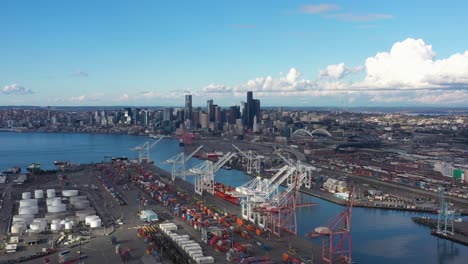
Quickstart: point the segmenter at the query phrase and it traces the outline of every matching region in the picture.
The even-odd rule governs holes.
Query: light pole
[[[230,227],[232,236],[231,234],[231,248],[233,248],[234,240],[234,230],[236,228],[232,225]]]

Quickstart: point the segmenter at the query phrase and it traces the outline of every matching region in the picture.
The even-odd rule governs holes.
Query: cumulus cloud
[[[2,94],[11,95],[20,95],[31,94],[34,92],[30,89],[25,87],[18,84],[12,84],[10,85],[6,85],[1,91]]]
[[[364,68],[363,66],[351,67],[351,68],[344,65],[346,64],[342,63],[338,63],[340,64],[335,64],[329,65],[324,69],[319,71],[319,78],[328,77],[336,79],[340,79],[344,77],[349,74],[361,72]]]
[[[455,54],[446,58],[436,59],[436,54],[430,45],[426,44],[423,40],[410,38],[400,42],[396,42],[389,51],[380,52],[373,56],[363,60],[363,66],[349,67],[343,62],[327,66],[318,72],[318,77],[314,79],[304,78],[301,72],[296,68],[291,68],[286,72],[274,76],[270,75],[254,78],[239,84],[230,86],[220,83],[212,83],[199,89],[190,90],[190,93],[196,97],[223,98],[235,97],[244,98],[246,91],[253,91],[258,97],[266,97],[280,101],[286,97],[303,98],[317,98],[326,96],[337,97],[348,95],[356,102],[392,103],[435,104],[459,104],[468,103],[468,51]],[[177,101],[182,99],[187,90],[172,90],[170,91],[146,91],[133,95],[129,94],[121,99],[152,100],[157,98]],[[363,78],[357,75],[352,78],[345,78],[349,74],[363,72]]]
[[[372,88],[414,89],[429,88],[446,88],[455,85],[463,87],[468,86],[468,50],[461,54],[455,54],[447,58],[436,60],[435,58],[436,54],[433,50],[431,45],[426,44],[423,39],[415,39],[409,38],[403,41],[395,43],[389,52],[382,52],[378,53],[373,57],[367,58],[365,63],[366,75],[364,81],[356,84],[356,86]]]
[[[338,5],[334,4],[319,4],[315,5],[305,5],[300,8],[300,11],[304,13],[313,14],[319,14],[326,13],[340,9],[340,8]]]

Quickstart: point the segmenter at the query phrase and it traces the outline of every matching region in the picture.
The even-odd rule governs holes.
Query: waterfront
[[[353,213],[352,233],[353,237],[354,259],[357,263],[462,263],[468,258],[468,247],[456,244],[431,236],[428,228],[416,224],[411,221],[411,217],[422,216],[426,214],[388,210],[354,208]],[[0,136],[0,170],[13,166],[21,166],[23,170],[31,162],[41,163],[43,168],[50,169],[54,167],[52,161],[57,160],[69,160],[73,163],[96,162],[102,161],[105,156],[127,156],[131,158],[137,157],[137,153],[129,149],[152,139],[142,137],[118,135],[61,134],[2,132]],[[317,226],[324,225],[327,220],[342,210],[340,206],[306,195],[302,195],[303,200],[318,203],[315,207],[300,208],[298,212],[299,234],[304,234]],[[177,141],[168,139],[160,142],[151,152],[156,164],[179,153],[183,149],[178,146]],[[231,170],[219,172],[216,180],[235,186],[251,178],[240,171]],[[188,166],[200,163],[196,159],[192,159]]]

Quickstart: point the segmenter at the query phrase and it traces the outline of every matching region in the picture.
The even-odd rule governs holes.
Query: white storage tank
[[[24,199],[19,201],[19,206],[22,207],[33,206],[37,206],[38,204],[38,200],[36,199]]]
[[[53,205],[52,204],[56,201],[57,201],[61,202],[61,198],[57,197],[52,197],[54,198],[47,198],[46,202],[47,206]]]
[[[47,207],[48,212],[50,213],[65,212],[66,210],[66,205],[64,204],[60,204],[58,205],[52,205]]]
[[[91,228],[96,228],[101,227],[101,225],[102,223],[100,218],[95,219],[91,220],[90,225]]]
[[[27,225],[31,223],[32,223],[34,216],[35,215],[29,214],[25,214],[23,215],[17,215],[13,216],[12,221],[15,222],[20,221],[24,221]]]
[[[51,230],[54,231],[60,231],[61,229],[61,224],[59,223],[52,223],[51,226]]]
[[[32,231],[38,233],[36,232],[41,232],[45,231],[45,225],[41,223],[37,222],[39,223],[32,223],[30,224],[30,228]]]
[[[47,189],[46,194],[47,192],[47,198],[52,198],[56,197],[56,194],[55,189]]]
[[[90,222],[95,219],[100,219],[99,216],[95,215],[89,215],[91,216],[86,216],[85,219],[85,225],[90,225]]]
[[[34,193],[34,197],[37,199],[42,199],[44,195],[44,194],[43,190],[35,190]]]
[[[60,224],[60,221],[62,220],[58,219],[53,219],[51,223],[54,224]]]
[[[62,192],[62,196],[66,197],[70,197],[77,196],[78,194],[78,190],[63,190]]]
[[[70,230],[74,227],[73,226],[72,222],[66,222],[64,225],[65,230]]]
[[[15,234],[19,234],[24,232],[26,228],[25,227],[24,225],[18,224],[13,224],[11,227],[11,233]]]
[[[23,207],[20,207],[19,210],[19,215],[31,215],[38,214],[38,207],[36,206],[27,206]]]
[[[53,200],[51,205],[49,206],[58,206],[62,205],[62,203],[60,199],[56,199],[58,200]]]
[[[73,205],[75,209],[85,209],[90,207],[90,202],[86,200],[82,200],[80,201],[76,201]]]
[[[22,199],[31,199],[31,192],[23,192],[22,195]]]

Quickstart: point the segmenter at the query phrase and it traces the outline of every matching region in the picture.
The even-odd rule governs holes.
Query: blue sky
[[[182,105],[185,92],[193,94],[195,105],[205,105],[207,99],[212,98],[222,106],[234,105],[245,99],[245,91],[252,90],[264,105],[343,106],[346,97],[350,106],[411,106],[415,105],[456,106],[468,106],[468,36],[466,32],[468,3],[464,1],[404,1],[400,0],[312,1],[208,1],[39,1],[7,0],[0,3],[0,105]]]

